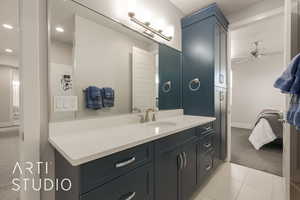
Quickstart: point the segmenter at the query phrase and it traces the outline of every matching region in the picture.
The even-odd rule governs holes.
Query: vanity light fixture
[[[61,33],[65,31],[62,27],[57,26],[55,29],[57,32]]]
[[[12,25],[8,24],[2,24],[3,27],[7,29],[11,29],[10,30],[14,28]]]
[[[9,53],[13,53],[13,50],[8,48],[4,50],[6,51],[5,52]]]
[[[135,13],[132,11],[131,10],[128,14],[128,15],[130,18],[130,20],[146,29],[143,33],[153,38],[155,33],[155,35],[157,35],[162,38],[168,41],[171,41],[173,37],[171,36],[172,35],[168,36],[164,34],[163,35],[163,30],[159,29],[156,29],[152,27],[150,22],[146,21],[147,22],[144,22],[140,20],[135,17]],[[174,34],[174,33],[175,32],[171,33]],[[149,34],[150,32],[150,36]]]

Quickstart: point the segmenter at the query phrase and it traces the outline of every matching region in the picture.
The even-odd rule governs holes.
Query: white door
[[[149,108],[155,108],[156,101],[156,97],[155,92],[156,91],[155,82],[156,69],[155,64],[155,54],[138,48],[133,46],[132,57],[132,109],[140,109],[143,111]]]

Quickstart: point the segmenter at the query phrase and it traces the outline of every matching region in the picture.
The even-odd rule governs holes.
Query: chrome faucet
[[[151,108],[149,108],[148,110],[147,108],[145,115],[144,122],[149,122],[150,121],[149,114],[151,112],[153,112],[152,121],[156,121],[155,112],[154,114],[155,110]]]

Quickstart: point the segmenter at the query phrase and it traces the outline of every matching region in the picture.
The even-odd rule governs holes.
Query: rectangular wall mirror
[[[59,0],[48,0],[49,16],[49,78],[51,105],[51,110],[50,121],[62,121],[87,118],[103,117],[107,116],[125,114],[133,112],[143,111],[148,108],[161,109],[176,109],[181,107],[180,98],[180,75],[181,59],[177,60],[177,67],[172,61],[169,66],[165,59],[170,59],[170,56],[166,56],[166,50],[161,57],[158,49],[165,48],[169,48],[172,53],[177,52],[177,57],[181,58],[181,53],[165,45],[161,44],[141,33],[104,15],[82,5],[70,0],[63,1]],[[158,73],[163,66],[163,72],[168,72],[168,67],[175,67],[179,73],[175,76],[168,78],[168,73],[165,76]],[[170,96],[173,107],[168,106],[168,99]],[[175,91],[179,94],[175,98],[171,91]],[[160,97],[164,103],[160,105]],[[165,64],[159,67],[160,62]],[[162,79],[164,79],[164,83],[160,83]],[[174,97],[177,103],[174,105]],[[163,92],[159,91],[163,88]]]

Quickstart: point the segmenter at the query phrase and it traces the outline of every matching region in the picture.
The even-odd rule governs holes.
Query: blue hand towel
[[[300,54],[298,54],[298,55],[294,57],[288,67],[282,75],[278,78],[274,84],[274,87],[279,89],[284,93],[292,94],[293,95],[291,100],[289,109],[287,113],[287,122],[291,124],[292,125],[296,126],[297,129],[300,129]]]
[[[94,86],[90,86],[85,90],[86,108],[91,109],[97,110],[103,108],[102,96],[102,92],[100,88]]]
[[[296,127],[299,131],[300,125],[300,96],[298,95],[293,95],[292,99],[291,97],[290,107],[287,113],[287,122],[292,125],[296,126]]]
[[[106,87],[104,88],[103,89],[103,106],[106,107],[113,107],[114,105],[114,101],[115,97],[114,90],[112,88]]]
[[[283,93],[298,94],[300,93],[300,65],[300,54],[296,55],[298,56],[295,56],[284,73],[277,79],[274,85],[274,87],[280,89]]]

